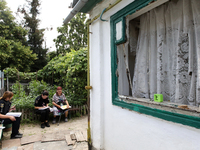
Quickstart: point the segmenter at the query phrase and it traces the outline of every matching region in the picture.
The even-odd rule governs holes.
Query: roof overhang
[[[64,23],[65,24],[66,24],[79,12],[88,13],[92,8],[96,6],[96,4],[102,1],[103,0],[79,0],[76,4],[73,9],[67,17],[65,18]]]
[[[84,7],[80,10],[80,12],[87,13],[91,10],[93,10],[91,9],[97,5],[95,4],[97,4],[102,1],[104,0],[88,0],[88,1]]]

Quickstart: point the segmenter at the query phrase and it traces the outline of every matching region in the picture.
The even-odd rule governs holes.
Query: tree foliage
[[[75,104],[83,104],[86,102],[87,92],[85,89],[85,85],[87,84],[87,49],[86,49],[81,48],[83,49],[81,49],[77,51],[73,50],[65,55],[56,57],[49,62],[39,73],[43,74],[43,79],[47,81],[52,79],[53,76],[53,81],[58,85],[65,87],[66,91],[66,96],[70,103]]]
[[[65,54],[66,52],[70,52],[71,49],[75,50],[79,50],[79,49],[87,46],[87,31],[86,18],[87,20],[86,14],[81,13],[77,13],[75,17],[66,25],[61,26],[63,27],[58,27],[57,30],[59,34],[55,40],[54,38],[54,41],[56,46],[57,52],[57,54]]]
[[[49,83],[53,83],[55,85],[61,86],[65,89],[64,92],[71,105],[81,105],[86,103],[87,91],[85,90],[85,86],[87,83],[87,49],[81,49],[77,51],[73,50],[65,55],[64,56],[60,56],[60,55],[54,58],[42,69],[37,72],[32,73],[28,73],[18,72],[16,69],[8,68],[4,70],[4,73],[10,77],[8,78],[13,78],[17,80],[17,76],[19,75],[20,80],[25,80],[23,79],[30,80],[35,80],[36,78],[40,80],[43,80]]]
[[[8,76],[9,80],[10,81],[14,82],[18,81],[18,82],[26,80],[27,81],[35,80],[39,77],[37,76],[41,77],[39,76],[41,75],[36,72],[21,72],[19,71],[15,68],[5,68],[3,71],[7,78]]]
[[[56,51],[50,51],[52,52],[48,52],[47,55],[47,62],[51,61],[53,58],[57,56],[57,55]]]
[[[17,10],[23,14],[24,14],[24,25],[28,30],[28,44],[33,52],[33,53],[37,54],[37,58],[39,58],[33,62],[35,63],[31,66],[31,71],[38,71],[38,70],[43,68],[47,63],[46,55],[47,51],[47,49],[43,48],[42,43],[43,45],[44,40],[43,35],[44,37],[44,29],[39,29],[39,25],[40,21],[37,16],[41,13],[39,12],[40,6],[40,0],[26,0],[28,4],[29,5],[22,8],[20,8]]]
[[[11,87],[12,91],[14,94],[12,101],[12,105],[16,105],[17,110],[18,109],[20,108],[29,109],[33,109],[34,107],[35,98],[41,94],[43,90],[47,90],[49,93],[49,98],[50,102],[49,106],[52,106],[52,98],[56,91],[57,86],[51,86],[45,82],[43,81],[38,81],[34,80],[30,82],[26,90],[27,90],[25,93],[25,87],[18,82],[17,82]]]
[[[31,53],[33,52],[30,49],[27,45],[26,34],[27,36],[27,31],[20,26],[15,23],[13,15],[11,13],[10,9],[6,6],[6,2],[4,0],[0,1],[0,69],[2,70],[7,67],[15,67],[19,69],[17,70],[24,71],[29,71],[30,69],[30,65],[33,64],[33,61],[36,60],[36,55]]]

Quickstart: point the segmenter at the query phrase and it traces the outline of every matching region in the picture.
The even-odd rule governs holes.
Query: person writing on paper
[[[35,108],[35,112],[36,114],[40,114],[41,116],[41,128],[50,127],[49,122],[48,124],[50,110],[48,106],[49,101],[48,98],[49,93],[46,90],[42,92],[42,94],[35,99],[35,105],[34,103]]]
[[[10,102],[13,97],[14,94],[12,92],[8,91],[6,91],[5,93],[4,91],[3,97],[0,98],[0,122],[5,125],[6,124],[11,124],[12,122],[12,128],[11,139],[20,138],[21,138],[23,134],[19,133],[19,132],[21,117],[17,117],[6,115],[9,111],[15,110],[15,106],[11,107],[9,106],[11,106],[11,102]]]
[[[56,122],[56,116],[59,116],[60,114],[60,112],[64,111],[65,117],[65,122],[69,121],[68,120],[67,118],[68,114],[68,110],[65,110],[69,108],[69,106],[68,101],[67,101],[65,96],[62,92],[62,87],[57,87],[57,90],[53,97],[53,99],[52,104],[54,105],[53,108],[54,118],[52,123],[55,124]],[[66,109],[63,110],[61,107],[64,105],[67,105]]]

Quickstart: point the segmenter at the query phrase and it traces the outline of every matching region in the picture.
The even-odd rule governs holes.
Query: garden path
[[[73,145],[68,145],[66,141],[66,137],[64,136],[70,137],[70,134],[75,133],[86,133],[88,124],[87,121],[87,116],[81,116],[83,117],[73,118],[71,119],[67,122],[61,121],[59,125],[57,124],[50,124],[50,126],[51,127],[42,129],[39,124],[29,124],[21,125],[20,129],[20,133],[23,133],[23,138],[21,139],[14,140],[10,141],[10,137],[11,131],[6,133],[4,133],[4,136],[2,140],[2,150],[56,150],[86,150],[88,149],[88,145],[86,141],[82,141],[80,142],[73,140],[76,143]],[[85,134],[82,135],[86,136]]]

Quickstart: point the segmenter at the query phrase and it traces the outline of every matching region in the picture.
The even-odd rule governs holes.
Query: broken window
[[[117,65],[118,63],[116,74],[118,77],[118,94],[121,95],[132,96],[136,98],[144,98],[153,99],[154,94],[163,94],[163,100],[173,102],[180,104],[185,104],[195,106],[200,106],[200,0],[172,0],[160,6],[159,6],[140,16],[132,19],[131,15],[126,17],[126,36],[127,40],[126,43],[117,45]]]

